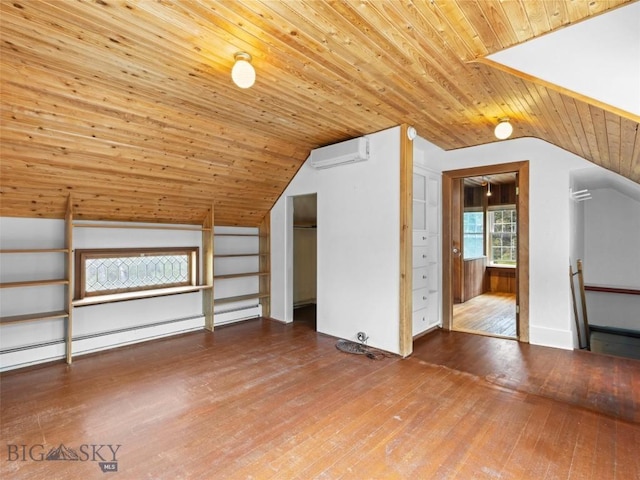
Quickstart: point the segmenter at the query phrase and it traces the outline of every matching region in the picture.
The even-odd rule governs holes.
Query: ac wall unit
[[[310,161],[310,165],[317,169],[322,169],[350,163],[364,161],[369,159],[369,142],[367,137],[360,137],[354,139],[331,145],[315,149],[311,151]]]

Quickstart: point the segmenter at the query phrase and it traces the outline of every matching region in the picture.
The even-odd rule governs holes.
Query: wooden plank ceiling
[[[258,225],[313,148],[406,123],[414,125],[421,136],[446,150],[493,142],[493,127],[501,116],[513,119],[515,135],[539,137],[640,183],[638,118],[621,115],[476,61],[486,55],[619,6],[626,0],[517,0],[505,1],[435,0],[319,1],[95,0],[1,0],[1,89],[2,101],[0,215],[62,218],[67,195],[72,192],[76,218],[200,224],[213,203],[217,225]],[[254,87],[245,91],[234,86],[229,78],[235,52],[250,52],[258,77]]]

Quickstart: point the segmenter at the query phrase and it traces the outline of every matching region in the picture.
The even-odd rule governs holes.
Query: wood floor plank
[[[494,335],[517,338],[516,323],[516,297],[514,293],[494,292],[486,292],[462,303],[453,305],[453,319],[452,328],[457,331]]]
[[[514,390],[538,395],[632,421],[640,424],[640,362],[632,359],[602,355],[586,351],[570,351],[519,343],[514,340],[487,337],[457,332],[448,332],[439,330],[418,339],[414,343],[413,357],[429,362],[477,375],[496,385]]]
[[[414,355],[404,360],[392,355],[378,361],[337,351],[334,338],[316,333],[309,322],[286,325],[265,318],[203,332],[197,332],[77,358],[73,365],[57,363],[0,374],[0,440],[7,446],[38,446],[33,452],[45,454],[61,444],[78,452],[92,444],[117,447],[117,479],[334,479],[499,478],[503,479],[638,478],[640,362],[582,352],[569,352],[520,344],[515,341],[453,332],[434,331],[415,342]],[[106,478],[97,461],[16,461],[10,449],[0,456],[0,477],[22,480]],[[97,455],[111,458],[105,446]]]

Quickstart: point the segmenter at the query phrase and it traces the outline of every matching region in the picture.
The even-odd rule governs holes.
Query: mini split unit
[[[310,160],[310,165],[317,169],[322,169],[350,163],[361,162],[369,159],[369,142],[367,137],[360,137],[354,139],[331,145],[315,149],[311,151]]]

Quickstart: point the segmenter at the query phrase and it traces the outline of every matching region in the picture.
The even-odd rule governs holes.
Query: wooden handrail
[[[585,285],[585,291],[591,291],[609,293],[621,294],[636,295],[640,295],[640,289],[629,288],[623,287],[613,287],[593,285]]]

